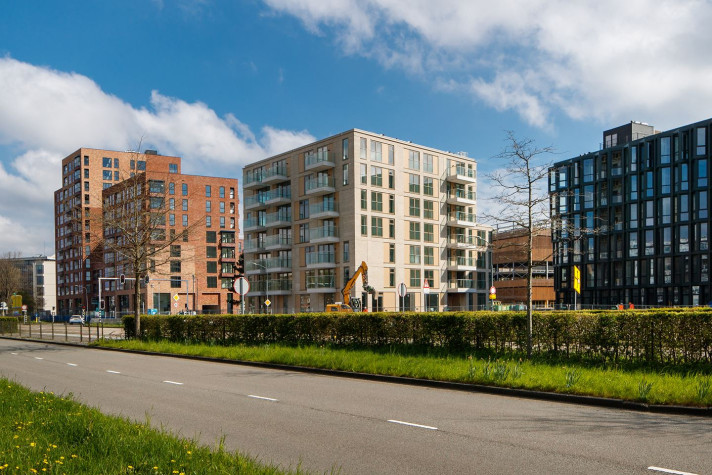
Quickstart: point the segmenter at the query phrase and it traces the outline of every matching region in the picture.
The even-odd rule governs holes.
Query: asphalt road
[[[0,339],[0,374],[36,390],[73,393],[76,398],[107,413],[120,414],[143,422],[149,414],[152,425],[162,425],[185,437],[198,437],[204,444],[213,445],[224,435],[225,446],[290,469],[300,466],[315,473],[341,469],[341,473],[450,473],[595,474],[712,473],[712,420],[687,416],[661,415],[394,384],[241,366]]]

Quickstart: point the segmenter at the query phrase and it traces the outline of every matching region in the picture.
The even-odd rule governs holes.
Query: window
[[[102,163],[104,168],[111,168],[112,166],[112,162],[111,158],[107,157],[103,157]]]
[[[424,200],[423,203],[423,211],[424,209],[423,217],[427,219],[434,219],[434,201]]]
[[[225,190],[224,186],[220,186],[219,189],[219,197],[221,198],[225,198]]]
[[[360,180],[361,184],[367,184],[367,165],[365,164],[360,164]]]
[[[206,261],[206,267],[207,273],[217,273],[217,262],[215,261]]]
[[[182,199],[182,211],[188,211],[188,200],[186,199]]]
[[[151,197],[149,201],[151,210],[152,209],[159,209],[163,208],[164,204],[164,201],[162,197]]]
[[[208,228],[212,227],[212,221],[211,216],[206,216],[206,222],[205,226]]]
[[[348,163],[343,165],[342,176],[343,177],[342,184],[344,185],[348,185],[349,181],[349,167]]]
[[[391,287],[395,287],[395,269],[391,268],[388,270],[389,276],[389,282],[388,286]]]
[[[367,199],[367,190],[363,189],[361,191],[360,189],[361,201],[361,208],[362,210],[366,210],[368,208]]]
[[[169,225],[171,226],[175,226],[175,214],[171,213],[169,215]]]
[[[395,244],[391,243],[389,245],[388,262],[391,263],[395,263]]]
[[[389,213],[394,214],[395,212],[395,195],[389,194]]]
[[[706,129],[703,127],[699,127],[697,130],[697,140],[696,155],[704,155],[706,152]]]
[[[225,213],[225,202],[220,201],[222,202],[219,203],[219,212],[221,213]]]
[[[207,246],[206,249],[206,258],[217,258],[217,247],[213,246]]]
[[[114,181],[119,181],[119,171],[114,171]]]
[[[423,177],[423,192],[425,195],[432,196],[434,195],[434,182],[432,177]]]
[[[180,273],[181,271],[181,261],[170,261],[170,272],[173,273]]]
[[[136,166],[136,161],[132,159],[131,161],[130,159],[130,168],[131,170],[135,170]]]
[[[708,179],[707,168],[707,159],[701,159],[697,161],[697,187],[706,187],[708,182],[707,177]]]
[[[416,151],[408,150],[408,168],[414,170],[420,170],[420,153]]]
[[[182,225],[184,226],[188,226],[188,215],[184,214],[182,216]]]
[[[114,168],[119,168],[119,160],[118,158],[114,158],[113,160]]]
[[[180,257],[181,255],[181,246],[179,245],[171,245],[170,248],[170,257]]]
[[[424,223],[424,240],[427,242],[433,242],[435,241],[434,236],[434,225],[430,223]]]
[[[434,265],[434,248],[432,247],[424,247],[424,264],[427,265]]]
[[[414,193],[419,193],[420,191],[420,177],[419,175],[409,174],[409,192]]]
[[[205,185],[205,196],[207,197],[211,197],[211,185]]]
[[[304,224],[300,224],[299,227],[299,242],[301,243],[308,242],[309,240],[309,225],[310,224],[306,223]]]
[[[394,145],[390,145],[389,143],[388,148],[388,164],[394,165]]]
[[[136,167],[138,171],[145,171],[146,169],[146,161],[142,160],[138,160],[140,161],[137,161]]]
[[[395,189],[395,182],[394,171],[392,170],[388,170],[388,188],[391,189]]]
[[[211,201],[206,201],[206,206],[205,208],[207,213],[210,213],[211,211]]]
[[[299,203],[299,219],[308,219],[309,217],[309,200],[301,200]]]
[[[409,263],[412,264],[420,264],[421,262],[421,249],[419,245],[410,245],[409,248]]]
[[[412,240],[420,240],[420,223],[416,222],[409,222],[409,238]]]
[[[382,168],[380,167],[372,166],[371,169],[371,185],[381,187],[382,185],[383,177]]]
[[[206,280],[207,280],[206,284],[207,288],[217,288],[217,277],[215,276],[208,276]]]
[[[367,157],[367,139],[362,137],[361,139],[360,137],[360,158],[362,159],[366,159]]]
[[[170,165],[169,163],[169,173],[175,174],[178,173],[178,169],[177,164],[175,164],[171,163]]]
[[[342,160],[347,160],[349,157],[349,140],[348,138],[344,138],[343,140],[342,138]]]
[[[381,237],[383,236],[383,229],[382,218],[378,217],[372,217],[371,220],[371,232],[372,236]]]
[[[390,219],[389,222],[389,238],[395,238],[395,221],[394,219]]]
[[[374,161],[378,162],[382,162],[382,143],[372,140],[371,143],[371,160]]]
[[[173,288],[181,288],[182,284],[181,277],[179,276],[171,276],[170,279],[170,287]]]
[[[420,215],[420,200],[416,198],[409,198],[409,214],[410,216],[419,217]]]
[[[182,186],[182,196],[187,196],[188,194],[188,185],[185,183],[183,183]]]
[[[206,231],[206,242],[209,243],[216,243],[217,241],[217,233],[214,231]]]
[[[382,211],[383,207],[383,197],[382,193],[378,192],[371,192],[371,210],[374,211]]]
[[[670,137],[662,137],[660,140],[660,164],[670,164]]]
[[[424,153],[423,156],[423,171],[426,172],[433,173],[434,169],[434,156],[430,154]]]
[[[229,192],[229,199],[234,199],[235,197],[235,189],[232,187],[230,187]]]
[[[226,224],[225,218],[224,216],[220,216],[219,219],[219,227],[222,229],[226,228],[225,227],[225,222]]]
[[[368,229],[367,216],[365,215],[361,215],[361,235],[363,236],[367,236],[368,234]]]
[[[349,241],[345,241],[343,244],[343,257],[342,261],[346,263],[348,263],[350,260]]]
[[[110,170],[103,170],[103,180],[109,181],[112,180],[112,171]]]
[[[89,169],[84,169],[84,177],[85,179],[89,179]]]
[[[169,184],[169,193],[170,195],[174,195],[175,193],[175,183],[171,182]]]
[[[636,232],[630,232],[629,235],[629,257],[637,257],[638,255],[638,233]]]
[[[419,289],[421,285],[421,271],[418,269],[410,269],[409,273],[410,275],[410,287],[414,288]]]

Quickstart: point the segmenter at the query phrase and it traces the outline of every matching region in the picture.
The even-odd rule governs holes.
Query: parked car
[[[82,325],[84,324],[84,320],[82,316],[80,315],[72,315],[69,319],[68,323],[71,324],[78,324]]]

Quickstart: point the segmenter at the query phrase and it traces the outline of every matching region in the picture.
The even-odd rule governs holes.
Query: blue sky
[[[53,253],[52,192],[60,186],[60,159],[81,146],[122,150],[134,148],[139,139],[163,153],[182,155],[184,172],[239,177],[244,164],[350,128],[362,128],[445,150],[465,151],[478,160],[481,174],[502,165],[492,158],[503,148],[506,129],[560,151],[559,159],[598,149],[603,129],[640,119],[663,130],[709,117],[712,111],[711,63],[710,2],[695,0],[649,0],[578,2],[532,0],[528,2],[463,0],[248,0],[237,2],[214,0],[131,0],[104,2],[1,2],[0,12],[0,252],[17,251],[27,254]],[[486,182],[481,175],[480,196],[486,197]]]

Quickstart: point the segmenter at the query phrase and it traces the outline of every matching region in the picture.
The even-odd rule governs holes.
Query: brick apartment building
[[[231,312],[231,293],[228,281],[232,281],[236,260],[235,243],[238,232],[239,205],[237,191],[237,179],[209,177],[181,174],[181,157],[162,156],[151,150],[141,153],[82,148],[62,160],[62,188],[55,192],[55,225],[57,260],[57,311],[59,315],[69,315],[99,308],[99,278],[103,278],[101,296],[109,315],[119,315],[132,311],[134,307],[131,279],[122,285],[117,281],[121,274],[133,279],[135,273],[124,257],[108,250],[104,239],[122,239],[120,230],[106,228],[104,221],[105,205],[117,199],[125,188],[127,180],[140,180],[149,192],[146,201],[151,216],[160,215],[153,237],[157,246],[176,235],[180,238],[155,260],[145,263],[150,276],[148,284],[142,283],[142,310],[154,309],[165,313],[188,309],[200,312]]]

